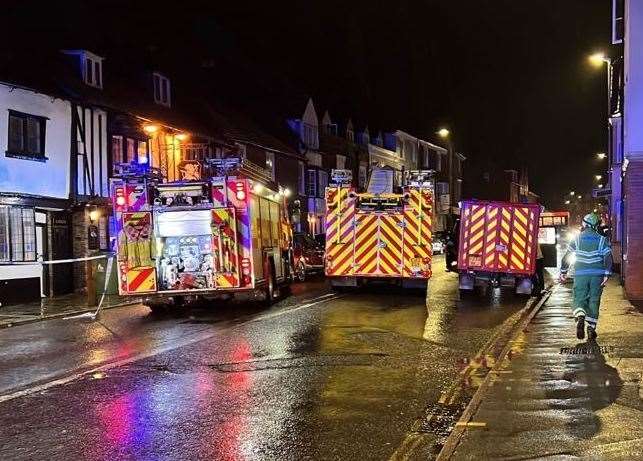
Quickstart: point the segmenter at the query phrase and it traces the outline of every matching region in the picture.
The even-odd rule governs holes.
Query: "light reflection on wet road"
[[[155,319],[141,307],[107,310],[100,325],[67,321],[51,321],[0,331],[0,394],[102,363],[150,352],[150,357],[83,377],[65,385],[0,403],[0,459],[299,459],[381,459],[389,457],[426,406],[435,401],[456,377],[463,359],[474,355],[509,315],[521,308],[525,300],[508,296],[496,299],[458,300],[456,275],[442,272],[438,262],[427,306],[424,296],[383,287],[349,294],[299,310],[295,307],[328,291],[321,278],[293,287],[294,295],[268,310],[254,304],[231,304],[212,311],[195,311],[190,318]],[[196,340],[184,343],[191,334]]]

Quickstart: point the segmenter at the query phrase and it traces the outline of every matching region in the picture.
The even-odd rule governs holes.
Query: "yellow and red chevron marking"
[[[465,202],[463,207],[462,218],[461,244],[459,262],[459,269],[474,269],[496,272],[521,273],[528,274],[533,272],[535,261],[535,252],[538,212],[538,205],[530,204],[526,205],[497,202]]]
[[[217,209],[212,209],[212,219],[214,225],[220,227],[223,231],[224,235],[234,240],[236,235],[236,222],[233,218],[234,210],[225,208],[221,208]]]
[[[431,234],[432,216],[427,213],[420,218],[416,211],[407,209],[404,213],[405,224],[404,229],[403,261],[404,265],[403,274],[404,277],[414,277],[418,276],[417,269],[427,265],[430,267],[430,262],[432,258],[432,239]]]
[[[348,196],[350,190],[347,188],[328,188],[326,196],[327,198],[327,210],[325,226],[326,232],[326,259],[330,263],[326,265],[326,275],[350,275],[353,270],[353,261],[354,247],[353,248],[354,231],[355,199]]]
[[[156,275],[154,267],[138,267],[140,268],[129,269],[126,274],[127,284],[127,291],[131,293],[139,293],[156,291]]]
[[[353,222],[355,210],[355,199],[348,197],[349,189],[345,188],[338,189],[336,188],[327,190],[327,210],[325,226],[327,246],[335,244],[340,244],[352,240],[353,226]]]
[[[215,284],[217,288],[233,288],[239,286],[239,280],[237,274],[231,273],[216,273],[215,276]]]
[[[527,261],[529,254],[528,244],[530,243],[528,235],[529,223],[529,210],[526,208],[515,207],[513,211],[513,223],[511,245],[509,260],[509,268],[524,272],[527,266]]]
[[[403,262],[403,229],[404,219],[402,214],[381,214],[379,220],[379,258],[377,272],[384,275],[402,275]]]
[[[483,246],[482,263],[485,268],[495,268],[497,265],[497,258],[498,254],[497,239],[499,235],[499,231],[500,223],[499,219],[501,215],[497,206],[489,205],[486,211],[486,217],[484,241]]]
[[[358,275],[371,275],[376,273],[378,264],[378,216],[374,213],[370,214],[362,213],[355,213],[355,219],[356,223],[354,244],[354,269],[353,274]]]

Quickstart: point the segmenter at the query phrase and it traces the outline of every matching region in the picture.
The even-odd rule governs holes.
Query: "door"
[[[355,232],[353,265],[355,275],[374,275],[378,270],[379,219],[377,213],[358,213],[355,214]]]
[[[378,262],[377,273],[383,276],[401,276],[403,267],[403,249],[402,245],[403,241],[404,219],[402,215],[397,213],[386,213],[379,216],[378,225]]]
[[[72,257],[72,249],[71,244],[72,240],[68,213],[64,212],[52,213],[52,247],[50,252],[52,260],[64,259],[68,259]],[[47,267],[51,280],[49,284],[52,292],[51,295],[57,295],[71,293],[73,290],[73,263],[64,263],[52,265]]]

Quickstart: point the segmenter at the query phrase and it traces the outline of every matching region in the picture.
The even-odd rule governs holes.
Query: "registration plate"
[[[478,267],[482,266],[482,256],[480,255],[469,255],[468,258],[468,265],[472,267]]]

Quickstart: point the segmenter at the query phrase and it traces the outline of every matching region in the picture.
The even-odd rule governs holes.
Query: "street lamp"
[[[596,67],[600,67],[605,63],[609,64],[610,63],[610,59],[602,52],[598,52],[589,56],[588,59],[591,64]]]
[[[598,181],[600,181],[602,179],[602,175],[595,175],[595,179]]]
[[[607,155],[608,154],[600,152],[602,153],[597,153],[597,158],[600,160],[606,159]]]
[[[446,128],[442,128],[438,130],[437,133],[441,138],[446,138],[450,135],[450,131]]]

